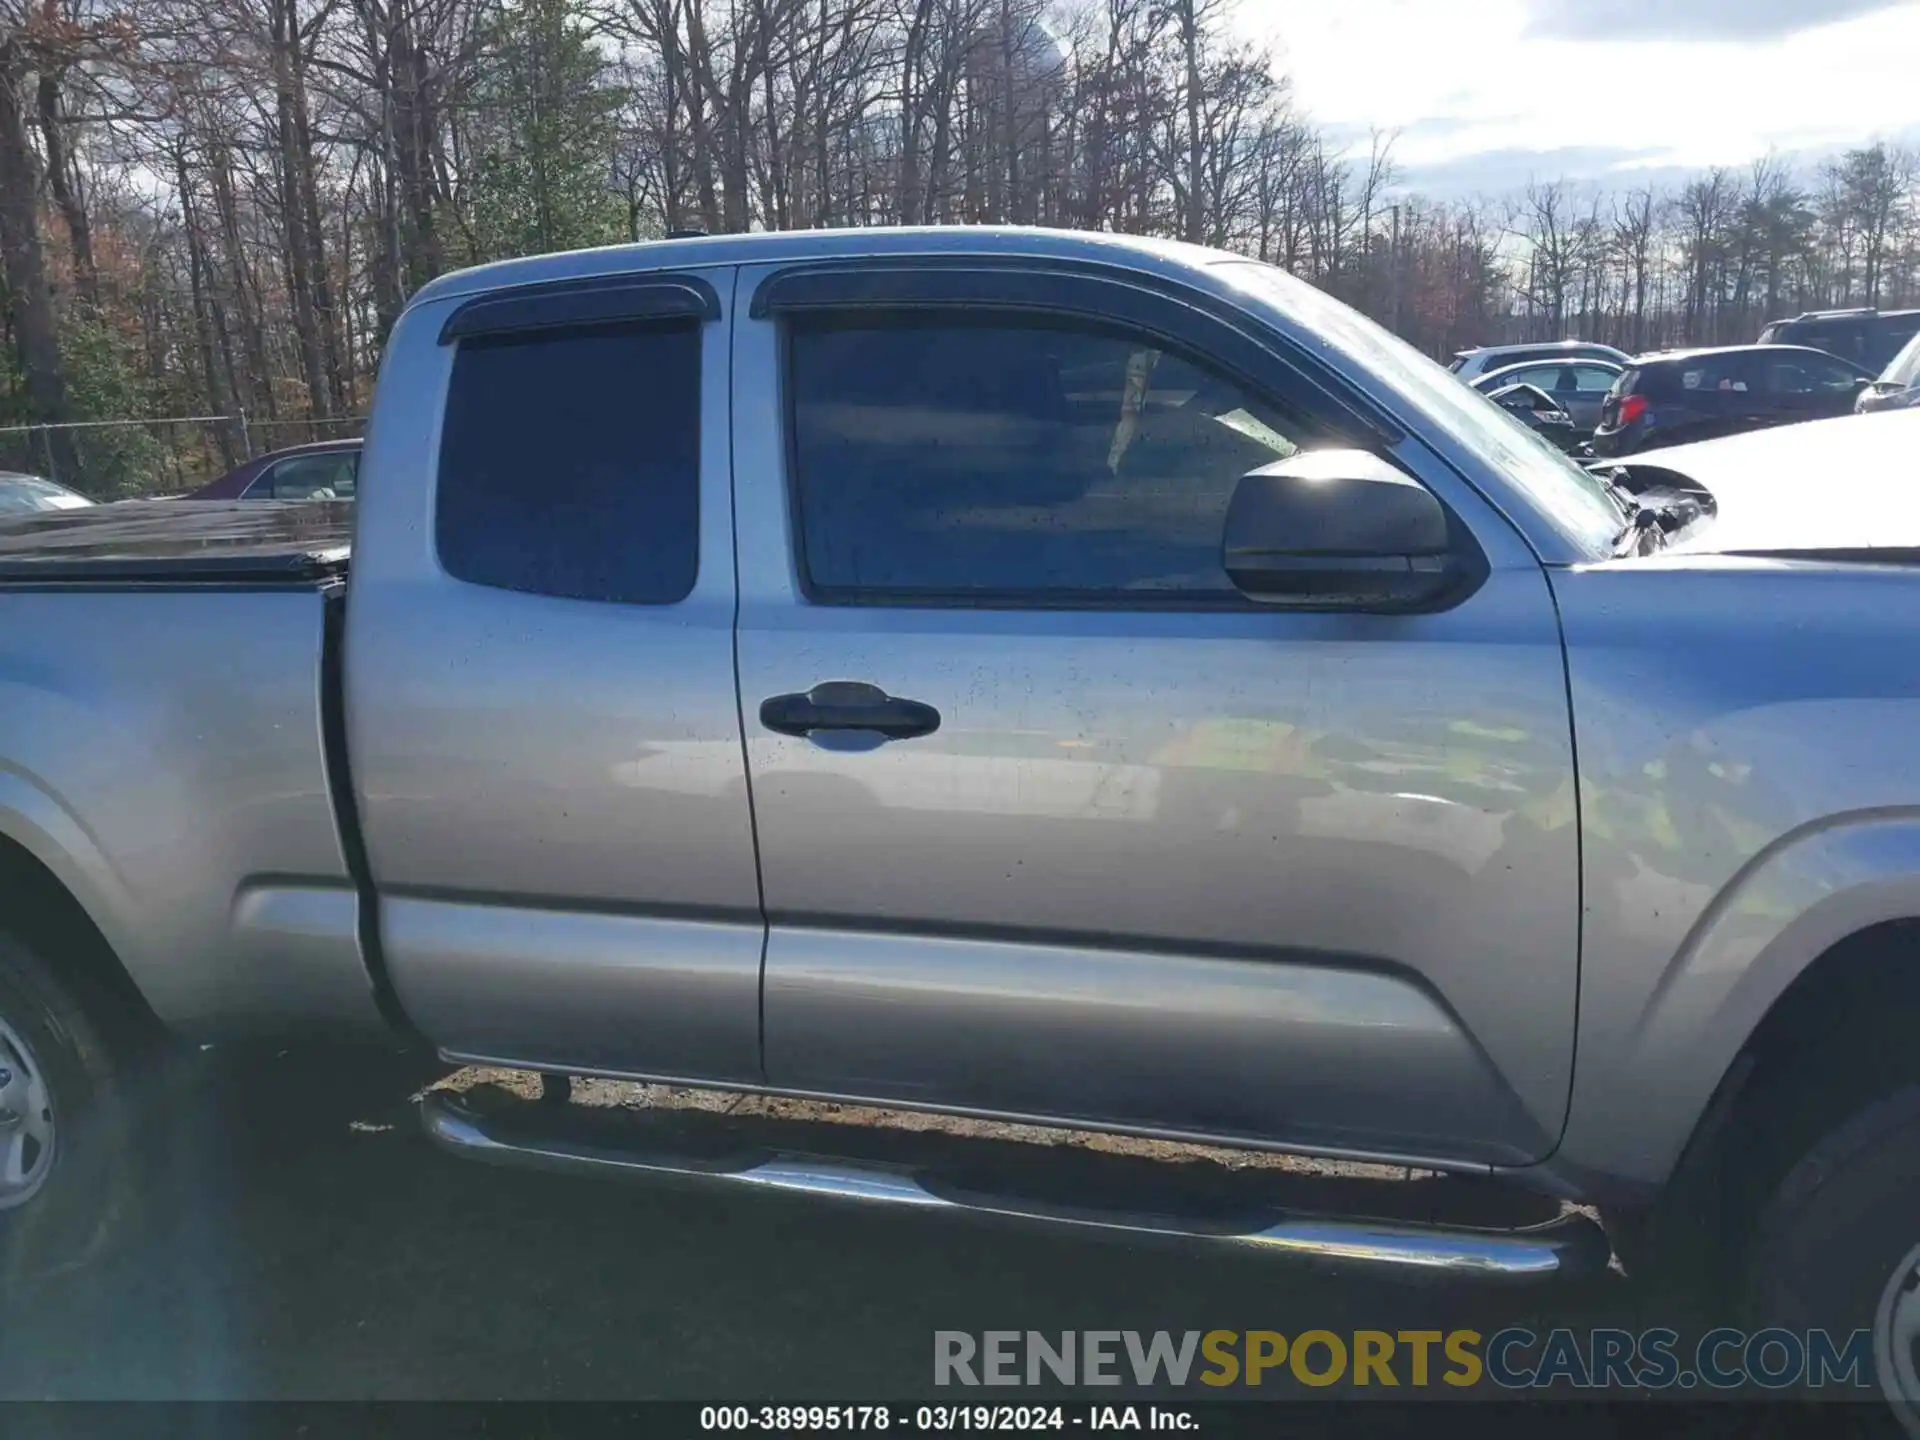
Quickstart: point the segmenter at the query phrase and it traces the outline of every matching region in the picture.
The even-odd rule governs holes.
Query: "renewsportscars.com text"
[[[1267,1385],[1473,1388],[1484,1384],[1509,1389],[1601,1389],[1872,1388],[1872,1342],[1867,1330],[1836,1337],[1824,1331],[1714,1329],[1688,1343],[1673,1329],[1553,1329],[1543,1334],[1515,1326],[1486,1336],[1475,1330],[1234,1331],[935,1331],[933,1375],[938,1386],[1163,1386],[1258,1387]]]

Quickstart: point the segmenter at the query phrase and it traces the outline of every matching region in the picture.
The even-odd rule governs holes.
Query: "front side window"
[[[296,499],[346,499],[354,496],[357,456],[353,453],[332,453],[319,455],[293,457],[277,463],[247,490],[247,498]]]
[[[790,425],[802,563],[811,594],[825,600],[1091,600],[1183,602],[1232,599],[1238,595],[1221,566],[1222,530],[1229,501],[1239,477],[1311,443],[1307,425],[1155,338],[1106,328],[1048,323],[1023,317],[900,316],[885,320],[797,321],[788,333]]]
[[[436,501],[436,533],[441,563],[450,575],[472,583],[554,596],[635,604],[672,604],[691,593],[697,570],[700,330],[694,321],[654,322],[537,331],[463,339],[455,359],[443,426]]]
[[[1854,372],[1844,366],[1809,355],[1777,360],[1770,366],[1769,389],[1775,393],[1791,395],[1835,395],[1850,391],[1854,388]]]

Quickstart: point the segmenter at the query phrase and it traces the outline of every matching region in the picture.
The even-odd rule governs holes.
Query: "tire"
[[[37,951],[13,935],[0,931],[0,1071],[7,1072],[0,1090],[0,1284],[34,1279],[73,1268],[100,1254],[126,1208],[132,1179],[125,1133],[122,1060],[109,1041],[100,1000],[85,1003]]]
[[[1873,1330],[1879,1382],[1911,1433],[1920,1437],[1920,1385],[1914,1381],[1915,1348],[1920,1342],[1920,1086],[1910,1086],[1871,1103],[1819,1140],[1789,1171],[1759,1214],[1747,1251],[1748,1302],[1756,1323],[1800,1332],[1823,1328],[1840,1344],[1855,1330]],[[1892,1333],[1904,1325],[1904,1339]]]

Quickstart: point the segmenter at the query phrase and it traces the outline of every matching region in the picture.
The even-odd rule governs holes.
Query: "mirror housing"
[[[1304,452],[1249,472],[1238,482],[1229,506],[1223,536],[1223,566],[1236,587],[1253,599],[1297,609],[1402,612],[1431,608],[1460,587],[1470,568],[1454,540],[1446,511],[1428,490],[1377,456],[1358,450],[1336,449]]]

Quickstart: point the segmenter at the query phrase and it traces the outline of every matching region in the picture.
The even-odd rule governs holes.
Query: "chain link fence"
[[[263,419],[237,414],[0,427],[0,470],[44,476],[99,501],[176,494],[196,489],[238,465],[267,452],[314,441],[357,437],[363,432],[364,416],[323,419]]]

